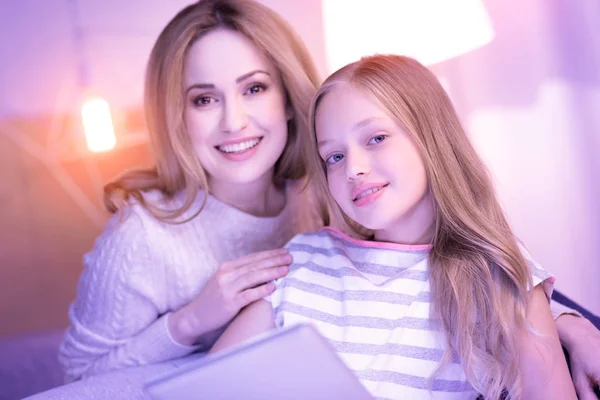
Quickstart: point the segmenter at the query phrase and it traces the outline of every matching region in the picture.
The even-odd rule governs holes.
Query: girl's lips
[[[368,184],[364,184],[356,188],[352,191],[352,200],[355,201],[360,197],[371,193],[365,193],[367,192],[371,190],[371,191],[375,191],[380,190],[380,189],[389,185],[389,183],[370,183]]]
[[[356,206],[361,207],[371,204],[381,197],[389,185],[387,184],[382,185],[374,185],[364,186],[357,189],[363,189],[354,197],[353,201]]]

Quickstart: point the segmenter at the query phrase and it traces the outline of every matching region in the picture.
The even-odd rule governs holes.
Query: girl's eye
[[[325,162],[329,165],[333,165],[337,163],[343,159],[344,158],[343,154],[338,153],[332,155],[328,158],[327,158]]]
[[[265,90],[266,89],[264,85],[260,84],[253,84],[247,89],[246,94],[257,94]]]
[[[202,95],[194,99],[194,104],[198,106],[206,106],[211,104],[212,103],[216,102],[216,100],[214,97],[206,95]]]
[[[376,144],[380,143],[386,139],[386,135],[376,135],[369,140],[368,144]]]

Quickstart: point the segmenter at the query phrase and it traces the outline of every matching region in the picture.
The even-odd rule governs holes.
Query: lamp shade
[[[431,65],[473,50],[490,42],[494,35],[492,25],[481,0],[322,0],[325,43],[329,70],[332,72],[349,63],[356,61],[364,56],[376,54],[399,54],[414,58],[426,65]]]

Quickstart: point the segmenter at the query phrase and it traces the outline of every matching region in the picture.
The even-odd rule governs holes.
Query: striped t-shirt
[[[324,337],[328,339],[340,356],[376,399],[461,399],[476,398],[476,393],[468,383],[462,367],[456,362],[448,365],[430,384],[429,379],[441,361],[445,344],[443,334],[432,330],[429,317],[430,289],[427,269],[430,246],[413,246],[357,240],[331,228],[325,228],[318,232],[298,235],[286,245],[294,259],[287,276],[277,282],[277,290],[269,297],[274,310],[276,327],[282,327],[302,323],[312,323]],[[552,292],[553,278],[531,261],[534,285],[543,281],[548,297]]]

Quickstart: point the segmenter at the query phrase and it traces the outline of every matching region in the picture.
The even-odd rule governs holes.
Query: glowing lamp
[[[108,151],[114,148],[116,144],[116,140],[114,128],[108,103],[103,98],[93,97],[85,100],[82,106],[82,119],[87,145],[90,151],[95,152],[101,152]]]

